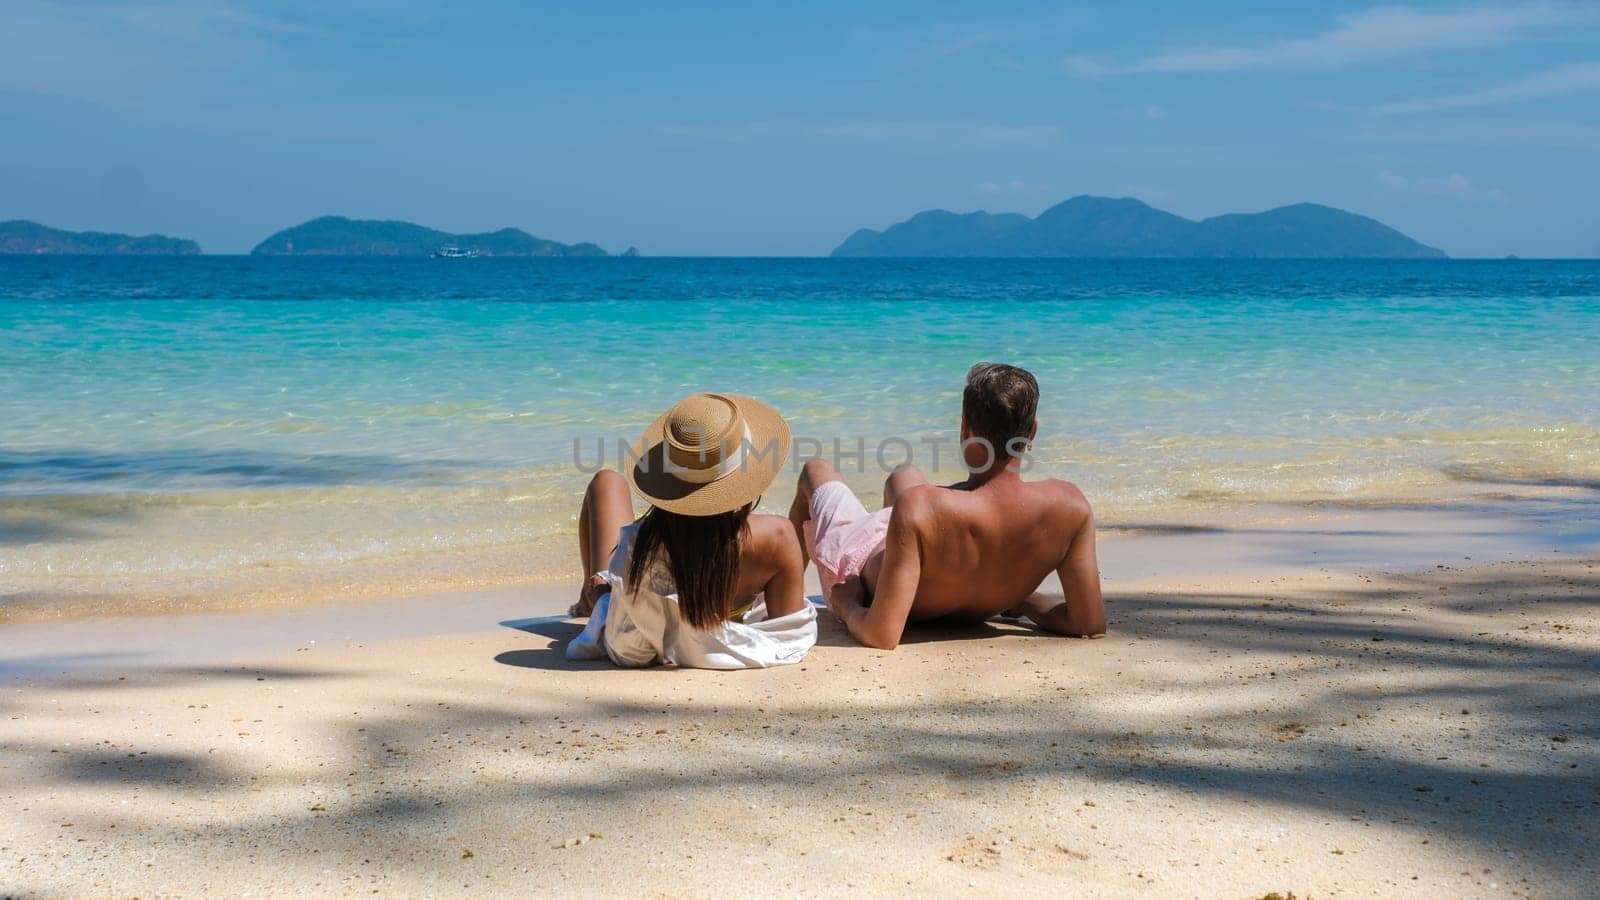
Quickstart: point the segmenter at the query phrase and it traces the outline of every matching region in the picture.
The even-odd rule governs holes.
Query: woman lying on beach
[[[646,666],[660,663],[711,669],[756,668],[800,662],[817,640],[816,612],[804,595],[802,554],[792,525],[786,518],[751,513],[787,457],[790,435],[784,419],[768,406],[738,395],[701,393],[681,400],[648,428],[634,448],[635,461],[624,477],[604,469],[590,481],[579,516],[579,548],[587,578],[573,614],[590,616],[586,629],[567,646],[571,659],[609,658],[619,666]],[[629,483],[652,507],[634,522]]]

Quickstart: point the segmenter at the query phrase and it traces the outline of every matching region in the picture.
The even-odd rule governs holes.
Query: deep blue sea
[[[866,470],[851,477],[870,493],[881,480],[873,450],[884,437],[902,437],[919,452],[956,433],[964,371],[976,361],[1006,361],[1033,369],[1043,388],[1035,471],[1080,482],[1107,521],[1135,521],[1222,504],[1331,499],[1378,502],[1519,484],[1600,484],[1600,262],[1463,261],[1433,262],[684,260],[406,260],[0,257],[0,598],[45,598],[52,592],[188,596],[244,576],[310,585],[327,572],[401,571],[423,559],[460,574],[452,560],[474,559],[501,576],[560,573],[583,475],[573,465],[575,437],[585,464],[638,430],[684,393],[719,389],[759,396],[788,417],[795,433],[849,449],[867,441]],[[787,508],[787,486],[765,505]]]

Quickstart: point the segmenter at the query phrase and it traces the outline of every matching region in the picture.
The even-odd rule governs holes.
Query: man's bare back
[[[909,618],[912,622],[947,617],[982,619],[1022,606],[1049,574],[1072,562],[1071,548],[1077,546],[1096,589],[1098,585],[1091,509],[1076,485],[1055,479],[1027,483],[1012,472],[975,487],[940,488],[929,485],[909,489],[898,497],[896,511],[921,544],[921,574]],[[868,578],[868,589],[876,588],[881,572],[878,579]]]
[[[1038,381],[1017,366],[984,362],[969,369],[962,404],[961,457],[970,475],[965,482],[945,488],[931,486],[915,468],[905,467],[891,474],[884,488],[885,513],[869,514],[827,462],[813,459],[803,467],[789,518],[802,545],[814,549],[829,608],[861,644],[887,649],[897,646],[908,622],[941,619],[981,620],[1011,610],[1023,614],[1045,631],[1078,636],[1103,635],[1107,622],[1100,587],[1093,516],[1088,501],[1075,485],[1061,480],[1023,481],[1020,476],[1037,431]],[[1063,596],[1046,596],[1037,589],[1053,570],[1063,588]]]
[[[885,547],[864,566],[859,591],[836,591],[838,607],[862,604],[859,639],[874,646],[895,646],[905,623],[935,620],[977,621],[1010,611],[1020,611],[1046,631],[1085,636],[1105,633],[1105,614],[1100,592],[1092,510],[1080,490],[1069,482],[1053,479],[1026,483],[1009,468],[984,481],[943,488],[928,484],[914,470],[896,475],[904,481],[895,495]],[[1042,595],[1037,589],[1052,571],[1058,573],[1065,596]]]

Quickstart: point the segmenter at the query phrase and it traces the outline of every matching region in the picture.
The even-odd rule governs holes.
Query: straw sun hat
[[[625,473],[635,490],[657,508],[688,516],[709,516],[732,511],[758,499],[776,477],[787,458],[791,436],[786,422],[773,408],[750,398],[732,394],[698,393],[682,399],[647,428],[633,449],[636,462]]]

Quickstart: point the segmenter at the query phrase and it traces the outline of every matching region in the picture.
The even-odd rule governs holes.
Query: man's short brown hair
[[[1038,383],[1033,375],[1020,367],[995,363],[981,363],[969,368],[963,399],[963,418],[973,434],[990,442],[996,456],[1018,456],[1021,451],[1013,452],[1010,443],[1015,439],[1029,441],[1035,424],[1039,395]]]

